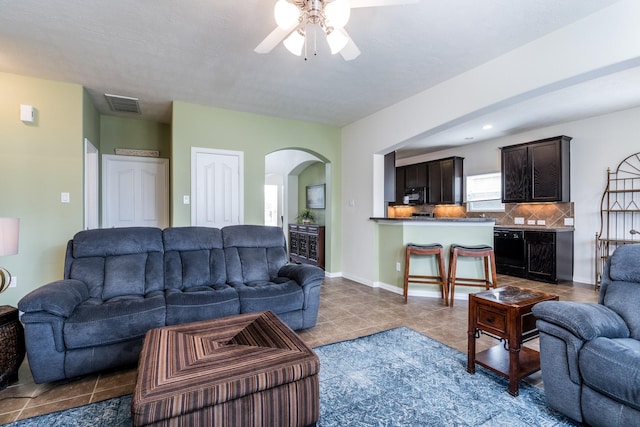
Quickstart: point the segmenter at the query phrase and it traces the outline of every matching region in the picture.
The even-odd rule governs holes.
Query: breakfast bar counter
[[[369,219],[376,223],[377,247],[374,251],[377,255],[377,280],[375,285],[399,294],[403,293],[405,250],[407,244],[422,244],[439,243],[444,247],[446,268],[448,268],[448,255],[451,244],[472,245],[488,245],[493,246],[493,228],[495,224],[494,219],[484,218],[439,218],[423,217],[391,218],[373,217]],[[457,269],[459,277],[481,277],[484,271],[482,263],[475,259],[467,259],[463,258],[458,261]],[[433,257],[417,258],[411,258],[411,272],[429,275],[436,271],[436,265]],[[436,285],[415,285],[411,284],[409,288],[409,296],[422,296],[440,298],[440,288]],[[456,287],[456,298],[467,299],[469,293],[478,292],[478,287]]]

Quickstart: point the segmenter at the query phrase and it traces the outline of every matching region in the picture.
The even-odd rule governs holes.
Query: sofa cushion
[[[162,231],[156,228],[138,227],[88,230],[77,233],[69,244],[67,256],[72,258],[65,261],[65,278],[75,279],[86,283],[90,297],[106,300],[119,296],[132,295],[140,296],[164,289],[163,268],[163,250]]]
[[[640,351],[640,341],[629,338],[612,339],[600,337],[586,343],[580,352],[579,365],[583,380],[586,385],[600,393],[634,408],[640,411]]]
[[[288,263],[288,259],[284,234],[281,228],[250,225],[243,225],[239,226],[229,226],[222,229],[226,265],[227,269],[227,282],[237,284],[258,281],[268,281],[277,277],[279,269]]]
[[[165,289],[184,289],[215,285],[224,285],[227,279],[221,231],[215,228],[195,227],[181,227],[164,229],[163,236],[165,244]]]
[[[161,327],[165,325],[165,296],[161,290],[145,296],[126,296],[113,298],[106,301],[96,298],[92,298],[80,304],[66,321],[63,328],[65,345],[69,349],[97,346],[115,343],[141,337],[151,328]]]
[[[284,278],[277,278],[272,281],[262,280],[248,282],[244,284],[233,284],[240,297],[240,307],[241,313],[249,313],[270,310],[278,314],[303,309],[304,303],[304,296],[302,288],[294,281]]]
[[[631,244],[618,247],[611,256],[609,260],[609,276],[612,281],[634,282],[640,286],[640,264],[638,261],[640,258],[640,244]]]
[[[211,227],[177,227],[167,228],[163,230],[163,239],[165,252],[172,251],[184,251],[219,249],[223,248],[222,234],[220,229]]]
[[[143,295],[145,292],[145,276],[147,253],[143,254],[134,254],[109,257],[105,258],[104,283],[102,293],[102,299],[107,300],[115,297],[129,295]]]
[[[609,282],[603,298],[603,302],[605,306],[614,311],[624,320],[629,329],[631,338],[640,339],[640,310],[637,308],[640,307],[640,283],[635,283],[620,281]]]
[[[166,321],[166,325],[173,325],[240,314],[240,304],[238,294],[234,288],[227,285],[215,285],[208,286],[190,287],[184,290],[170,289],[166,291],[166,302],[167,306]]]
[[[81,231],[73,237],[72,250],[72,257],[77,258],[96,257],[153,252],[163,252],[162,230],[150,227],[126,227],[122,228],[98,229]]]

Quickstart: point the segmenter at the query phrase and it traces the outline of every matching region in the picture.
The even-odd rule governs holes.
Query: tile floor
[[[372,288],[341,278],[325,279],[322,290],[318,324],[313,328],[299,332],[300,336],[313,347],[366,335],[395,327],[406,326],[466,353],[468,304],[466,300],[456,300],[453,308],[446,307],[440,299],[417,297],[409,297],[408,304],[404,305],[402,296],[379,288]],[[130,393],[135,385],[135,368],[126,369],[82,377],[74,380],[39,385],[34,383],[25,360],[19,371],[20,382],[0,392],[0,424],[86,404]],[[597,295],[592,286],[575,283],[552,285],[504,276],[498,276],[498,286],[513,285],[558,294],[561,300],[597,302]],[[495,344],[493,339],[483,336],[478,340],[477,349],[481,350]],[[531,383],[541,385],[540,372],[526,379]],[[537,339],[526,344],[535,348],[537,344]]]

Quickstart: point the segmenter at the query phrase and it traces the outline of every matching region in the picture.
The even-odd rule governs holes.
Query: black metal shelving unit
[[[596,233],[595,264],[595,290],[599,289],[601,282],[601,277],[605,262],[618,246],[627,244],[640,243],[640,152],[626,157],[613,172],[608,168],[607,185],[601,200],[600,220],[600,231]]]

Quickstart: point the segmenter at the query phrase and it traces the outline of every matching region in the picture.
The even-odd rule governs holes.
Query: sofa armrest
[[[630,332],[622,317],[612,310],[607,307],[600,304],[562,301],[546,301],[537,304],[532,308],[533,314],[539,319],[558,326],[568,331],[578,338],[584,341],[589,341],[598,337],[619,338],[629,338]]]
[[[280,269],[278,273],[278,277],[285,277],[295,281],[302,287],[318,285],[324,280],[325,274],[324,270],[315,266],[304,264],[287,264]]]
[[[65,318],[70,316],[78,305],[89,298],[89,293],[86,285],[81,281],[69,279],[53,282],[36,289],[25,296],[19,301],[18,306],[19,310],[26,313],[41,312],[45,312]]]

